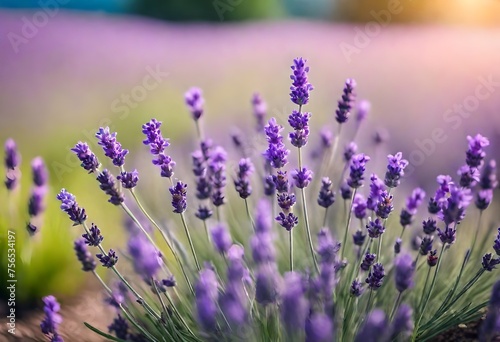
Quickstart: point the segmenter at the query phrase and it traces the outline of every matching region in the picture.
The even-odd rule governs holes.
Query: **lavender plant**
[[[157,184],[170,192],[172,225],[163,226],[164,217],[154,218],[141,203],[137,190],[140,186],[139,172],[127,168],[126,157],[130,153],[117,141],[117,135],[104,126],[95,135],[114,169],[104,169],[86,143],[78,143],[73,150],[82,163],[82,168],[95,177],[111,204],[122,208],[133,227],[127,251],[109,249],[105,233],[109,228],[98,228],[73,194],[64,189],[57,196],[62,210],[83,234],[73,245],[83,271],[90,273],[102,283],[107,302],[116,309],[116,316],[105,333],[86,323],[93,331],[113,341],[204,341],[233,340],[258,341],[426,341],[449,329],[478,319],[483,313],[495,277],[491,273],[500,262],[500,234],[494,238],[482,214],[490,205],[497,183],[495,161],[485,161],[488,139],[480,135],[469,137],[464,166],[459,169],[457,178],[439,174],[435,194],[427,200],[424,189],[416,188],[407,195],[401,187],[408,162],[399,151],[388,155],[386,172],[380,177],[370,169],[370,157],[363,150],[365,141],[355,141],[342,127],[349,124],[350,112],[357,107],[354,139],[371,106],[365,100],[356,104],[355,81],[348,79],[335,112],[338,129],[334,138],[325,130],[321,135],[321,147],[309,156],[303,152],[308,146],[312,114],[302,110],[310,101],[313,88],[308,79],[309,68],[305,59],[296,58],[292,66],[290,99],[298,107],[289,115],[286,129],[276,118],[266,119],[266,104],[260,95],[254,95],[252,101],[257,130],[267,140],[267,148],[258,156],[246,156],[241,147],[248,143],[242,136],[234,135],[235,153],[243,156],[232,170],[228,170],[229,153],[203,134],[202,120],[206,114],[202,91],[194,87],[185,94],[186,104],[195,124],[198,148],[192,153],[193,175],[179,169],[165,150],[171,143],[160,132],[162,123],[155,118],[143,125],[142,131],[160,176],[169,180]],[[494,292],[487,323],[482,336],[489,338],[497,332],[498,294]],[[110,283],[104,282],[96,272],[97,265],[110,270]],[[478,217],[477,226],[463,227],[465,215]],[[342,140],[347,141],[344,153],[338,158],[337,149]],[[127,262],[131,262],[136,275],[127,273]],[[285,131],[296,152],[292,153],[285,138]],[[244,206],[246,213],[235,212],[239,202]],[[473,241],[467,241],[467,230],[473,230]],[[233,175],[233,187],[227,183],[228,173]]]

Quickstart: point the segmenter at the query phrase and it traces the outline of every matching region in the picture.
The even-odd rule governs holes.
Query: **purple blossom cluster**
[[[146,123],[142,126],[142,133],[146,135],[146,139],[142,141],[144,145],[148,145],[150,148],[150,152],[154,157],[152,163],[160,168],[161,172],[160,173],[161,177],[171,178],[174,174],[173,167],[174,169],[175,163],[171,157],[165,154],[165,148],[169,146],[169,140],[163,137],[160,128],[163,123],[155,119],[153,119]]]
[[[45,315],[40,325],[41,331],[49,338],[51,342],[64,342],[63,338],[59,335],[59,326],[62,322],[62,318],[59,313],[60,309],[60,305],[54,296],[49,295],[43,298],[44,307],[43,310]]]

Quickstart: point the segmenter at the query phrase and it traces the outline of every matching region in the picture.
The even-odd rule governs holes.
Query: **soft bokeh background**
[[[274,1],[226,0],[180,0],[38,1],[0,0],[0,142],[11,136],[17,141],[23,156],[24,183],[19,200],[20,214],[11,220],[5,210],[0,212],[2,235],[8,227],[23,230],[25,201],[29,191],[29,160],[38,154],[44,157],[51,173],[52,196],[63,186],[76,193],[80,202],[109,236],[116,236],[121,242],[121,213],[110,206],[102,210],[106,198],[98,189],[93,177],[85,175],[68,149],[79,140],[91,142],[97,151],[93,136],[98,127],[106,125],[119,132],[119,140],[137,157],[129,162],[142,170],[150,170],[149,163],[135,153],[143,150],[140,125],[154,116],[164,122],[164,134],[177,144],[193,145],[193,128],[183,102],[183,93],[193,85],[203,88],[207,105],[207,129],[220,144],[229,141],[228,134],[234,125],[246,129],[252,125],[250,98],[254,91],[259,91],[269,104],[269,114],[284,120],[292,108],[288,100],[290,61],[298,55],[307,58],[311,67],[310,80],[315,87],[309,108],[315,126],[333,125],[335,108],[346,77],[357,79],[359,97],[369,99],[373,110],[359,137],[368,150],[375,128],[386,127],[392,139],[386,146],[387,152],[403,151],[412,163],[411,182],[430,189],[437,173],[454,173],[463,160],[467,135],[480,132],[490,138],[489,156],[500,160],[500,28],[495,25],[500,19],[500,2],[468,0],[453,1],[293,0]],[[89,285],[81,273],[71,250],[71,241],[76,236],[54,202],[50,207],[42,234],[59,236],[57,240],[44,237],[31,243],[45,253],[38,263],[26,263],[29,272],[22,290],[28,307],[49,292],[68,296]],[[156,211],[169,208],[167,189],[145,183],[141,191],[144,198],[154,192]],[[477,97],[476,88],[486,82],[489,89]],[[0,197],[3,205],[7,200],[6,192],[2,187]],[[46,273],[56,263],[59,273]],[[463,105],[474,108],[459,114]],[[182,160],[184,155],[177,151],[176,159]]]

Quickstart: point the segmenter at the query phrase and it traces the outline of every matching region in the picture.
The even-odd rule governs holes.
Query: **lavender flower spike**
[[[188,108],[191,113],[192,117],[195,121],[199,120],[202,115],[203,115],[204,109],[203,107],[205,102],[203,97],[202,90],[198,88],[194,87],[186,92],[184,96],[186,104]]]
[[[84,209],[79,207],[74,195],[68,192],[63,188],[56,197],[61,203],[60,209],[67,213],[70,219],[77,225],[82,224],[86,221],[87,216]]]
[[[236,190],[239,194],[241,198],[245,199],[249,197],[252,193],[252,189],[250,183],[250,178],[255,169],[250,159],[248,158],[242,158],[238,165],[237,176],[234,182]]]
[[[413,313],[412,308],[406,304],[402,304],[399,308],[395,315],[390,329],[391,333],[390,341],[396,340],[396,342],[398,337],[404,339],[409,337],[409,335],[413,332],[414,326],[412,317]]]
[[[47,185],[48,177],[48,172],[45,164],[42,158],[40,157],[36,157],[32,160],[31,165],[33,177],[33,183],[38,187],[43,187],[43,186]]]
[[[366,280],[366,284],[367,283],[369,288],[373,290],[376,290],[382,286],[383,278],[385,277],[385,273],[383,265],[379,263],[375,263],[377,264],[374,264]]]
[[[83,239],[79,239],[74,242],[74,248],[76,255],[78,259],[82,265],[82,270],[85,272],[94,271],[96,267],[96,263],[94,259],[88,249]]]
[[[106,169],[99,173],[96,179],[100,184],[100,189],[104,191],[110,197],[107,201],[115,205],[119,205],[124,202],[124,197],[116,185],[115,179],[111,173]]]
[[[111,133],[109,127],[102,128],[102,126],[95,135],[98,140],[98,144],[102,147],[105,154],[108,158],[110,158],[115,166],[119,167],[123,166],[125,161],[125,157],[129,151],[122,148],[121,144],[116,140],[117,132]]]
[[[289,137],[292,145],[298,148],[300,148],[306,145],[308,140],[309,132],[309,125],[308,125],[311,114],[307,112],[299,112],[294,110],[290,115],[288,121],[290,125],[294,130],[294,132],[289,133]]]
[[[200,273],[198,281],[195,286],[196,304],[198,321],[203,329],[210,332],[215,330],[216,326],[218,290],[218,284],[216,275],[211,269],[205,268]]]
[[[376,342],[385,341],[384,337],[383,337],[387,330],[387,320],[384,312],[379,309],[375,309],[369,313],[367,317],[365,322],[358,332],[354,341],[357,342]]]
[[[498,185],[498,183],[496,175],[497,169],[495,160],[490,160],[484,167],[481,174],[480,179],[480,185],[482,189],[495,189]]]
[[[292,178],[296,187],[301,189],[305,188],[309,185],[312,180],[313,172],[304,166],[301,170],[297,169],[293,170],[292,173]]]
[[[309,311],[309,304],[304,295],[303,280],[300,274],[293,272],[287,272],[285,276],[284,284],[286,285],[282,294],[281,313],[283,323],[287,332],[291,334],[298,331],[303,331],[305,328],[306,318]]]
[[[307,320],[305,329],[306,333],[306,342],[327,342],[332,341],[333,335],[333,324],[331,320],[327,315],[323,314],[314,314]]]
[[[41,214],[45,210],[45,206],[44,203],[47,190],[45,187],[34,187],[31,194],[28,205],[28,212],[30,216],[31,217],[35,217]]]
[[[489,146],[489,140],[478,133],[475,137],[467,136],[467,139],[469,144],[468,149],[466,153],[466,163],[471,167],[477,168],[482,166],[483,160],[486,154],[483,149],[484,147]]]
[[[135,236],[131,235],[128,241],[128,251],[133,261],[134,269],[136,273],[142,276],[145,280],[149,280],[157,274],[160,269],[162,264],[161,259],[161,254],[148,240],[143,234],[136,234]]]
[[[292,81],[292,85],[290,88],[291,91],[290,96],[292,102],[300,106],[307,104],[309,101],[309,93],[314,89],[312,85],[308,82],[307,75],[309,68],[306,64],[306,60],[302,58],[297,58],[292,62],[294,63],[291,67],[293,73],[290,77]]]
[[[70,150],[73,151],[81,162],[81,167],[85,169],[89,173],[93,173],[97,171],[100,166],[97,156],[91,151],[87,143],[79,142]]]
[[[264,264],[259,267],[256,274],[255,293],[255,299],[259,304],[263,305],[267,305],[272,304],[277,302],[282,291],[282,279],[279,273],[275,264]]]
[[[402,154],[403,153],[399,152],[394,155],[388,155],[388,164],[384,182],[389,188],[393,188],[397,187],[400,183],[401,178],[404,174],[404,170],[408,165],[408,161],[402,158]]]
[[[185,184],[180,181],[178,181],[175,186],[169,188],[169,190],[172,196],[172,205],[174,210],[172,211],[175,213],[182,213],[186,210],[187,206],[187,199],[186,201],[187,193],[187,184]]]
[[[228,251],[232,244],[232,239],[225,225],[221,223],[219,223],[213,227],[211,231],[212,239],[213,242],[216,249],[219,253],[224,254]]]
[[[402,292],[412,287],[413,285],[413,277],[415,269],[414,269],[412,257],[408,254],[404,253],[399,256],[395,259],[395,279],[396,287],[399,292]]]
[[[338,102],[338,108],[336,111],[336,121],[340,124],[346,123],[351,113],[351,111],[354,105],[355,99],[355,91],[356,83],[354,79],[347,79],[344,86],[343,93],[341,98]]]
[[[16,169],[19,165],[21,161],[21,157],[17,149],[16,142],[12,139],[7,139],[5,143],[5,158],[4,160],[5,166],[8,170],[12,170]]]
[[[365,100],[362,100],[358,103],[357,108],[356,120],[358,124],[358,125],[366,119],[371,108],[371,104],[369,101]]]
[[[44,309],[45,316],[43,320],[40,325],[42,333],[48,336],[51,342],[63,342],[63,338],[59,335],[58,328],[62,321],[62,316],[58,313],[60,310],[60,306],[55,297],[50,295],[43,298],[44,305]]]
[[[88,233],[83,234],[82,237],[83,237],[86,244],[90,246],[97,246],[102,242],[104,238],[101,234],[100,229],[93,223],[92,223]]]
[[[332,184],[331,180],[327,177],[322,178],[322,184],[319,193],[317,201],[320,206],[324,208],[327,208],[334,204],[335,200],[335,194],[332,190]]]
[[[257,132],[263,132],[265,124],[265,119],[267,112],[267,105],[266,103],[258,93],[254,93],[251,103],[252,103],[253,111],[256,121],[256,128]]]
[[[371,158],[363,154],[358,154],[353,156],[351,161],[350,168],[350,174],[347,183],[352,188],[358,188],[362,186],[364,178],[364,173],[366,169],[366,164]]]
[[[112,268],[118,261],[118,256],[117,256],[115,251],[111,249],[110,249],[108,253],[109,254],[97,254],[96,256],[102,264],[102,266],[103,266],[107,268]]]

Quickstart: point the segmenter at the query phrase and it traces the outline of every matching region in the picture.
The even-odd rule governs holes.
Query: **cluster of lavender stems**
[[[478,254],[488,243],[476,244],[476,234],[460,265],[450,260],[457,252],[456,239],[466,239],[460,226],[474,205],[478,212],[477,233],[482,226],[483,213],[493,201],[493,192],[498,186],[495,161],[486,159],[488,139],[479,134],[469,137],[464,165],[458,170],[458,177],[437,176],[437,188],[430,197],[421,187],[414,188],[406,199],[400,193],[408,162],[398,150],[387,156],[386,168],[382,176],[370,172],[370,156],[362,151],[363,141],[356,141],[360,127],[367,118],[370,106],[365,100],[356,101],[355,80],[347,79],[335,112],[337,135],[322,133],[320,147],[309,157],[304,151],[308,145],[311,114],[302,110],[310,101],[313,88],[308,79],[310,70],[305,59],[297,57],[292,64],[290,99],[297,107],[288,117],[288,142],[278,118],[266,118],[267,107],[261,95],[254,95],[252,102],[257,131],[265,137],[267,149],[255,155],[247,155],[242,149],[245,136],[232,136],[235,149],[243,157],[235,164],[230,163],[231,152],[204,135],[201,122],[205,115],[203,92],[195,87],[185,93],[185,103],[195,124],[197,135],[195,151],[191,155],[193,176],[176,170],[176,164],[168,154],[169,141],[162,134],[160,121],[153,119],[141,126],[153,163],[162,178],[167,178],[172,213],[177,214],[185,239],[176,236],[176,225],[162,228],[139,201],[140,173],[127,167],[126,157],[129,153],[106,126],[95,134],[106,158],[103,165],[112,165],[117,169],[106,169],[86,143],[79,142],[72,150],[79,159],[84,170],[95,177],[99,188],[108,196],[110,204],[122,208],[131,223],[127,252],[104,249],[105,230],[92,223],[74,195],[64,189],[56,196],[74,226],[83,227],[83,235],[74,242],[75,253],[85,272],[92,273],[104,287],[108,303],[117,310],[108,331],[124,341],[205,340],[356,341],[428,340],[448,328],[478,318],[489,302],[485,291],[479,292],[479,280],[492,285],[491,273],[500,262],[500,227],[490,253]],[[341,127],[347,124],[356,109],[354,135],[349,137],[338,168],[332,167],[340,141]],[[493,292],[487,324],[481,330],[481,336],[494,336],[498,331],[498,294]],[[95,272],[98,265],[111,270],[118,281],[117,287],[109,285]],[[13,142],[7,142],[6,167],[14,170],[18,164]],[[155,241],[152,229],[157,229],[170,253],[164,253]],[[122,273],[120,264],[128,260],[132,263],[136,276]],[[245,215],[232,212],[232,201],[243,201]],[[34,171],[41,169],[38,161],[33,167],[35,185],[47,177]],[[457,277],[450,282],[440,271],[444,267]],[[301,209],[294,211],[296,193],[300,193]],[[227,165],[232,165],[232,183],[227,181]],[[288,235],[288,243],[279,240],[283,231]],[[289,144],[297,149],[296,158],[290,153]],[[236,224],[227,218],[237,214]],[[474,310],[469,310],[468,302],[474,302]],[[295,161],[298,168],[287,169]],[[286,256],[278,254],[288,247]]]

